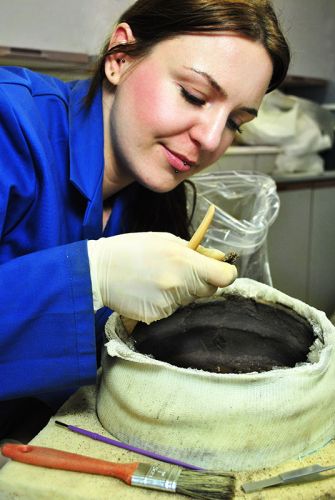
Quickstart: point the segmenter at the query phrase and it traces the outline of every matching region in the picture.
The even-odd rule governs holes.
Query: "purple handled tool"
[[[132,446],[122,442],[114,440],[93,432],[56,420],[55,423],[58,425],[65,427],[69,430],[73,432],[81,434],[93,439],[130,451],[161,461],[172,464],[192,470],[204,470],[203,468],[189,464],[183,462],[175,459],[146,450]]]

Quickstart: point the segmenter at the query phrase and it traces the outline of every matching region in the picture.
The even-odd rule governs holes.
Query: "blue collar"
[[[121,232],[121,216],[124,203],[123,199],[124,195],[122,191],[115,196],[112,213],[104,232],[102,232],[102,213],[103,209],[102,188],[104,165],[104,152],[102,98],[102,92],[101,87],[97,92],[90,107],[86,108],[83,104],[83,100],[87,94],[90,82],[89,80],[74,82],[70,95],[69,118],[70,158],[70,180],[84,197],[88,198],[88,203],[83,223],[83,237],[89,239],[96,239],[102,236],[112,236]]]
[[[86,239],[96,239],[102,236],[102,217],[103,209],[102,188],[104,164],[104,153],[102,99],[102,92],[100,88],[96,94],[90,107],[85,107],[83,100],[87,94],[90,82],[89,80],[74,82],[70,95],[69,110],[69,132],[70,154],[70,180],[84,197],[88,198],[88,203],[83,222],[83,237]]]
[[[101,195],[103,171],[104,165],[104,153],[102,99],[102,92],[100,88],[97,92],[90,107],[85,107],[83,100],[87,94],[90,83],[89,80],[74,82],[70,95],[69,110],[69,130],[70,152],[70,180],[76,187],[88,200],[92,201],[97,195]]]

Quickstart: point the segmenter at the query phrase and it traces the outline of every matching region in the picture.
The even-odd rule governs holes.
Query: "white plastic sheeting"
[[[331,113],[316,103],[290,95],[286,95],[277,90],[265,96],[261,105],[257,119],[243,126],[243,133],[238,137],[240,143],[251,145],[271,145],[280,146],[281,152],[276,159],[276,167],[274,171],[276,175],[299,172],[303,173],[318,174],[323,171],[323,160],[318,153],[331,147],[333,140],[333,129]]]

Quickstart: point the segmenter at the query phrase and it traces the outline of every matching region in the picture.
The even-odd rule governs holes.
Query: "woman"
[[[105,47],[92,80],[66,83],[19,68],[3,68],[0,74],[0,164],[0,219],[1,333],[0,340],[2,373],[1,396],[5,408],[16,405],[16,398],[32,396],[57,406],[57,394],[61,391],[63,397],[77,387],[94,381],[96,372],[96,331],[101,331],[111,309],[131,318],[149,323],[169,315],[180,305],[214,293],[217,288],[230,284],[236,277],[235,267],[186,248],[189,227],[184,182],[217,160],[231,143],[242,125],[255,118],[264,94],[279,85],[285,76],[289,61],[289,51],[270,3],[266,0],[138,0],[120,19]]]

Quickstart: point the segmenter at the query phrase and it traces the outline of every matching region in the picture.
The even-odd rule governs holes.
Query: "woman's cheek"
[[[136,80],[132,102],[132,109],[137,119],[143,126],[147,126],[157,135],[166,135],[171,133],[178,124],[178,114],[180,118],[180,109],[181,101],[178,91],[173,83],[166,82],[162,82],[160,78],[151,71],[149,80],[146,72],[141,73],[136,75]]]

